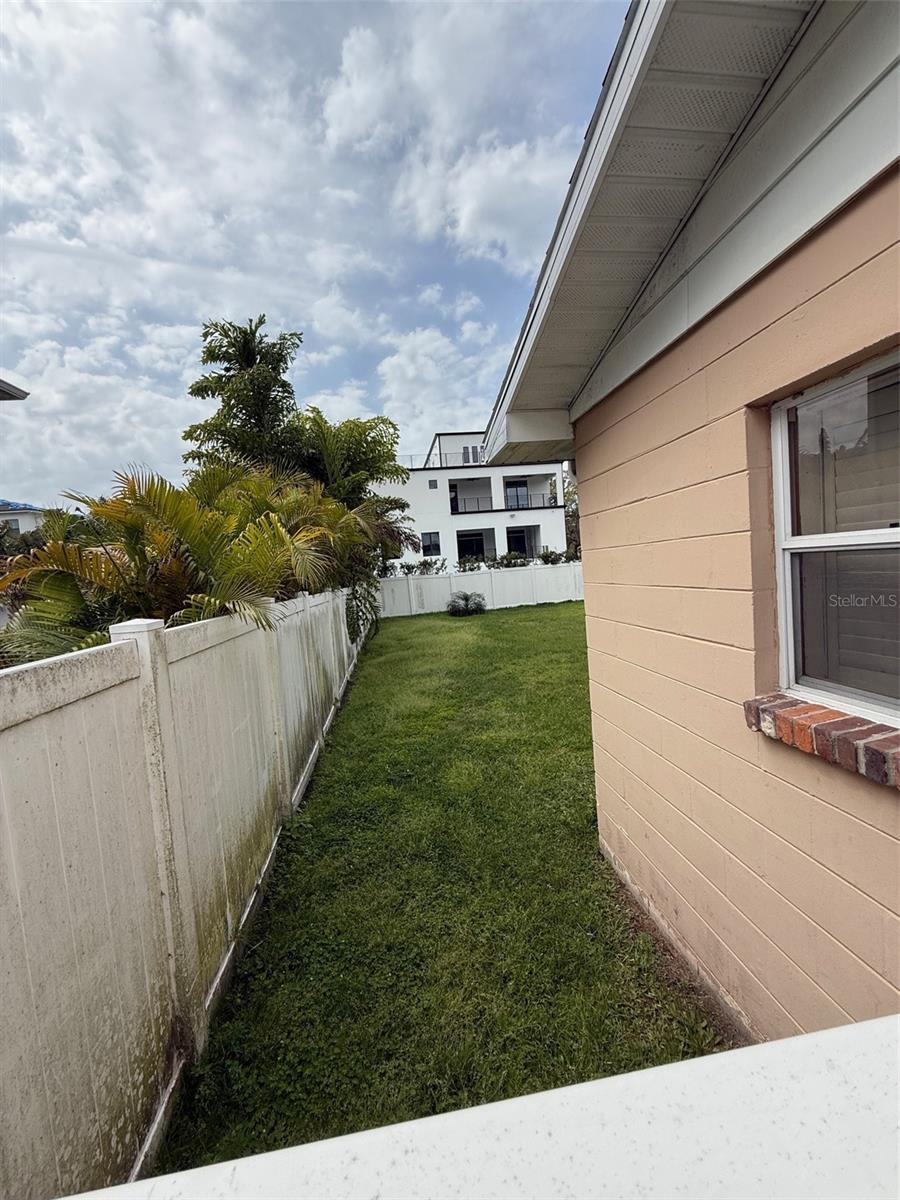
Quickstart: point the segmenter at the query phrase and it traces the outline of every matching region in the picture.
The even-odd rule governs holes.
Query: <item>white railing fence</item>
[[[301,796],[356,659],[344,625],[345,594],[336,592],[280,603],[274,634],[229,617],[165,630],[161,621],[130,621],[112,628],[110,645],[0,672],[0,977],[3,981],[3,1036],[0,1040],[0,1195],[38,1200],[117,1182],[137,1172],[157,1146],[178,1072],[205,1045],[210,1012],[228,974],[238,937],[256,903],[281,825]]]
[[[383,617],[405,616],[444,611],[451,594],[458,591],[477,592],[484,596],[489,609],[584,599],[582,565],[578,561],[555,565],[532,564],[528,566],[428,576],[415,575],[383,579],[381,589],[381,608]]]

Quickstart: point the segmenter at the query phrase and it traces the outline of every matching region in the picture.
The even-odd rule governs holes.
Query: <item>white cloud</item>
[[[486,345],[493,341],[497,332],[496,324],[492,323],[487,325],[476,321],[467,320],[462,323],[460,330],[460,340],[464,343],[473,343],[479,345]]]
[[[540,138],[508,145],[496,139],[481,139],[476,146],[467,148],[452,162],[439,156],[420,156],[409,161],[398,181],[394,196],[395,210],[426,240],[443,233],[464,256],[494,260],[516,275],[532,275],[540,266],[578,148],[578,137],[567,127],[551,138]]]
[[[596,33],[621,18],[612,4],[274,5],[262,11],[251,3],[173,5],[35,3],[6,5],[0,48],[5,104],[0,116],[4,167],[2,362],[25,379],[29,400],[0,407],[0,490],[37,502],[51,501],[64,486],[103,491],[114,469],[133,459],[175,476],[181,471],[181,430],[212,408],[186,394],[199,371],[200,327],[211,316],[242,320],[263,310],[272,328],[305,331],[294,375],[335,414],[388,406],[402,425],[406,448],[420,450],[437,424],[480,424],[489,410],[529,293],[523,274],[539,260],[577,148],[564,129],[585,121],[604,48]]]
[[[432,283],[421,288],[418,294],[418,299],[420,303],[436,307],[440,307],[442,302],[443,290],[442,286],[438,283]]]
[[[362,196],[355,189],[344,187],[326,186],[321,189],[321,194],[324,199],[338,205],[345,205],[352,208],[357,206],[362,203]]]
[[[507,345],[468,353],[438,329],[429,326],[397,337],[394,351],[379,362],[376,372],[381,382],[380,398],[384,412],[397,423],[401,431],[401,445],[405,453],[417,453],[426,449],[436,429],[478,429],[486,423],[509,350]]]
[[[385,52],[375,32],[369,28],[354,27],[343,40],[340,73],[324,85],[323,115],[326,129],[326,143],[331,149],[348,146],[357,151],[384,151],[402,133],[404,125],[403,115],[406,111],[398,70]]]
[[[336,389],[324,390],[303,396],[300,401],[303,406],[316,406],[332,421],[340,421],[352,418],[366,418],[375,415],[367,403],[367,387],[363,381],[351,379],[345,382]]]
[[[319,239],[307,252],[307,261],[315,277],[324,282],[338,280],[349,275],[379,274],[390,275],[393,271],[364,248],[350,244]]]
[[[457,320],[461,320],[470,313],[476,311],[483,306],[480,298],[471,291],[464,290],[459,292],[454,302],[452,309],[453,313]]]
[[[388,332],[389,323],[385,315],[379,312],[370,313],[348,306],[340,289],[335,286],[310,306],[313,323],[317,332],[324,340],[362,345],[381,341]]]

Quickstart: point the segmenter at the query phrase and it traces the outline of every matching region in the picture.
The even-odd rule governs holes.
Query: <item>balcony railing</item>
[[[450,511],[463,513],[485,511],[491,511],[493,507],[493,500],[491,496],[468,497],[461,496],[456,498],[451,498]]]
[[[397,460],[402,466],[412,469],[447,467],[478,466],[483,464],[483,459],[480,452],[474,456],[470,452],[467,458],[462,452],[446,452],[439,455],[437,453],[412,455],[398,455]]]
[[[557,506],[557,497],[548,493],[528,495],[507,495],[500,509],[515,510],[536,509]],[[468,497],[461,496],[457,497],[451,497],[450,504],[451,513],[461,513],[495,511],[495,505],[491,496]]]
[[[557,505],[557,497],[551,494],[531,494],[526,496],[518,495],[507,495],[505,505],[506,509],[526,509],[552,507]]]

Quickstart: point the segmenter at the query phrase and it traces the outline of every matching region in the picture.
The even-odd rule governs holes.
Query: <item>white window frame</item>
[[[893,547],[900,546],[900,528],[862,530],[828,534],[795,536],[791,530],[790,465],[788,431],[788,412],[900,362],[900,355],[895,351],[793,396],[772,406],[773,509],[775,540],[780,690],[805,701],[819,703],[856,715],[892,725],[900,724],[900,706],[894,708],[887,699],[849,689],[799,681],[796,677],[791,555],[799,551],[823,551],[831,549]]]

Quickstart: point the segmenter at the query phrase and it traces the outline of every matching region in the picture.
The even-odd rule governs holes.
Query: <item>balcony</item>
[[[505,508],[510,509],[530,509],[552,507],[557,506],[557,496],[547,493],[525,495],[507,493]]]
[[[492,511],[493,507],[493,501],[491,495],[483,496],[451,496],[450,503],[450,512],[455,513],[462,513]]]
[[[470,452],[467,457],[462,451],[453,452],[407,455],[397,455],[397,462],[401,465],[410,469],[474,466],[482,464],[484,460],[480,451],[476,456]]]

